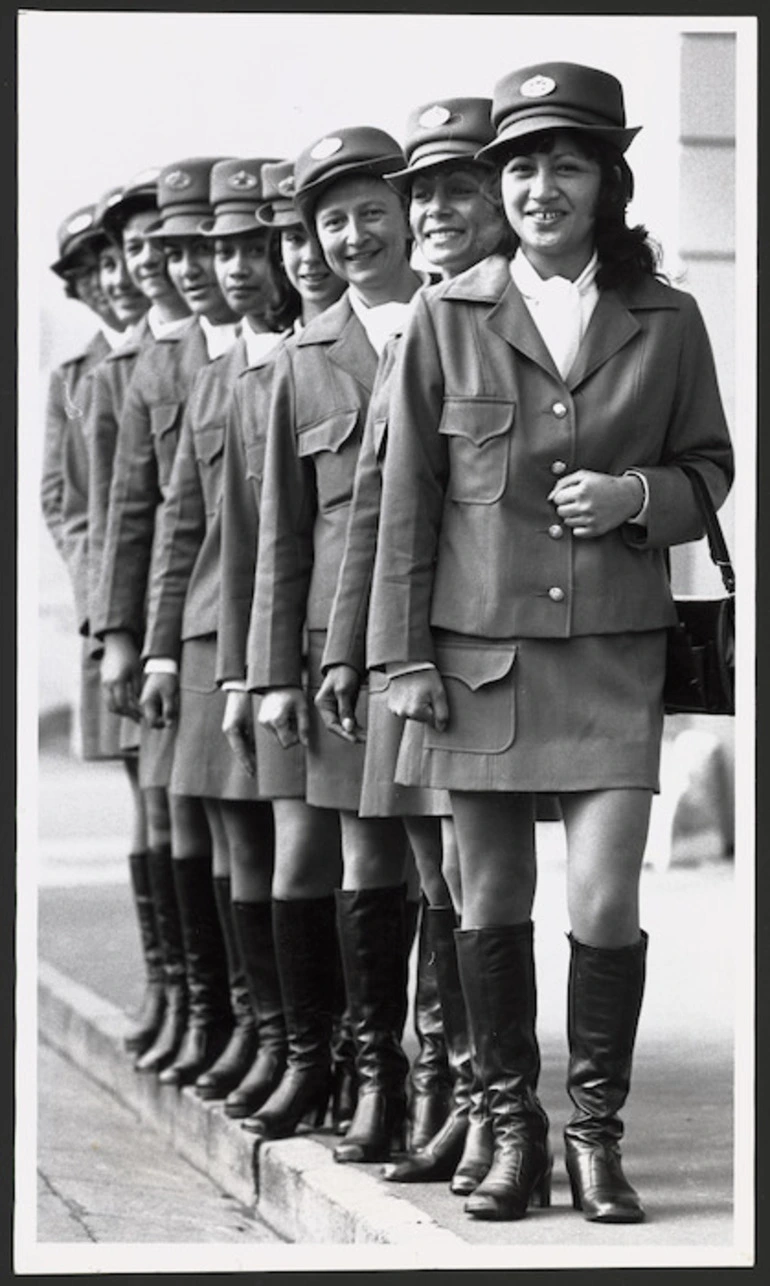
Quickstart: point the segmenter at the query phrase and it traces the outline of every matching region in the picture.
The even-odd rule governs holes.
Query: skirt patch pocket
[[[426,749],[475,754],[500,754],[512,745],[516,731],[515,666],[517,644],[497,647],[436,642],[436,663],[446,689],[449,708],[449,722],[445,731],[440,732],[426,725],[425,742]]]

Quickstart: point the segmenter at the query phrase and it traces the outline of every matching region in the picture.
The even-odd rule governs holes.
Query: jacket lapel
[[[306,327],[297,343],[302,347],[311,344],[324,344],[330,361],[359,383],[367,392],[371,393],[377,368],[377,356],[361,324],[353,311],[346,293],[333,305]]]
[[[635,336],[641,329],[637,320],[613,290],[601,292],[574,363],[565,382],[571,391],[575,389]]]
[[[508,260],[501,255],[493,255],[483,260],[453,280],[445,291],[445,298],[480,303],[487,302],[493,305],[485,320],[490,329],[513,347],[557,379],[558,373],[551,356],[518,290],[511,279]]]

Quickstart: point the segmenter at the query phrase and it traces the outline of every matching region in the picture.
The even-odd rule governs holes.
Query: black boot
[[[570,1051],[567,1088],[575,1110],[564,1131],[566,1165],[575,1209],[582,1210],[587,1220],[608,1223],[635,1223],[644,1220],[644,1212],[638,1196],[623,1174],[619,1144],[624,1129],[618,1114],[626,1100],[629,1089],[633,1051],[644,987],[648,935],[642,933],[639,943],[616,949],[598,948],[581,944],[570,935],[571,956],[568,995],[568,1038]]]
[[[252,1065],[257,1053],[257,1025],[238,942],[235,933],[231,894],[231,881],[229,876],[214,876],[213,881],[214,894],[226,954],[230,1003],[234,1024],[230,1038],[220,1057],[196,1078],[195,1087],[200,1097],[206,1099],[223,1098],[240,1083]]]
[[[388,1160],[393,1142],[403,1143],[406,1114],[405,1082],[409,1065],[400,1043],[406,981],[405,920],[404,885],[393,887],[337,892],[337,924],[355,1045],[359,1091],[355,1114],[345,1138],[334,1149],[335,1160],[342,1162]]]
[[[228,992],[227,958],[215,902],[210,857],[206,855],[174,859],[172,864],[183,935],[188,989],[188,1021],[183,1039],[174,1061],[160,1073],[160,1083],[177,1086],[191,1083],[219,1057],[230,1038],[233,1022]]]
[[[140,1055],[135,1064],[136,1070],[143,1072],[159,1072],[174,1059],[183,1038],[187,1021],[187,987],[182,930],[173,875],[170,845],[161,845],[149,849],[147,866],[163,959],[164,985],[166,1001],[163,1020],[153,1044]]]
[[[240,1082],[227,1096],[224,1107],[225,1113],[232,1118],[246,1117],[257,1111],[279,1085],[286,1063],[286,1032],[273,936],[272,905],[270,901],[256,903],[236,901],[232,904],[235,930],[254,1012],[256,1016],[258,1046],[254,1061]]]
[[[444,1124],[450,1112],[452,1086],[436,971],[436,946],[432,929],[437,920],[429,915],[427,902],[423,899],[419,932],[414,1013],[414,1025],[420,1047],[411,1069],[409,1080],[409,1150],[415,1151],[425,1146]]]
[[[139,1056],[151,1046],[160,1028],[166,1005],[162,949],[156,919],[148,868],[148,854],[143,852],[129,854],[129,871],[146,974],[146,984],[144,993],[134,1025],[124,1037],[124,1048],[129,1052]]]
[[[483,1087],[494,1135],[494,1158],[487,1176],[465,1202],[465,1211],[475,1217],[490,1220],[514,1220],[522,1218],[533,1198],[540,1206],[549,1206],[552,1161],[547,1138],[548,1120],[535,1094],[541,1064],[535,1031],[536,1001],[532,922],[516,925],[456,931],[458,961],[470,1027],[474,1061]]]
[[[279,1085],[259,1110],[243,1122],[243,1127],[261,1140],[283,1138],[294,1134],[301,1121],[309,1114],[313,1127],[323,1126],[331,1090],[331,1061],[330,1048],[334,991],[334,964],[335,942],[334,897],[273,901],[273,928],[287,1037],[287,1065]]]
[[[358,1087],[355,1063],[355,1045],[349,1013],[338,937],[336,937],[334,999],[331,1047],[332,1069],[332,1127],[335,1134],[344,1136],[350,1125],[357,1105]]]

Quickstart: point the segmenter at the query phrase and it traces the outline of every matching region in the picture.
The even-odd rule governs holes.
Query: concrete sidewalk
[[[551,1118],[555,1160],[553,1206],[518,1223],[491,1224],[470,1220],[444,1184],[393,1186],[379,1178],[379,1166],[339,1166],[332,1161],[332,1137],[324,1132],[265,1145],[255,1156],[251,1138],[214,1105],[134,1073],[120,1043],[128,1012],[137,1002],[142,982],[139,951],[124,862],[117,855],[116,828],[103,790],[98,795],[108,854],[89,858],[73,833],[69,850],[61,834],[41,837],[38,911],[38,1021],[46,1040],[112,1092],[233,1198],[253,1207],[275,1232],[296,1245],[319,1247],[319,1268],[334,1253],[334,1263],[347,1264],[345,1248],[367,1243],[372,1266],[476,1267],[747,1264],[750,1260],[752,1195],[748,1187],[751,1151],[746,1130],[739,1131],[738,1184],[733,1183],[733,1061],[734,1003],[742,924],[734,915],[734,863],[714,861],[642,873],[643,922],[650,935],[648,982],[626,1119],[625,1167],[644,1198],[649,1217],[643,1225],[608,1227],[589,1224],[571,1209],[559,1138],[566,1118],[564,1000],[567,958],[563,844],[559,824],[539,825],[540,872],[535,911],[542,1063],[541,1098]],[[58,765],[50,775],[62,797],[76,795],[79,767]],[[119,795],[123,784],[113,773],[110,788]],[[414,1053],[414,1034],[408,1031],[407,1052]]]

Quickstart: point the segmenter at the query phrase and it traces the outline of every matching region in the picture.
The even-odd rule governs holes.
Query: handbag
[[[735,641],[734,620],[735,575],[725,540],[708,490],[700,474],[690,467],[682,466],[693,487],[704,521],[711,559],[719,569],[726,595],[716,598],[675,596],[674,601],[679,621],[669,629],[663,697],[665,713],[734,715],[734,698]]]

